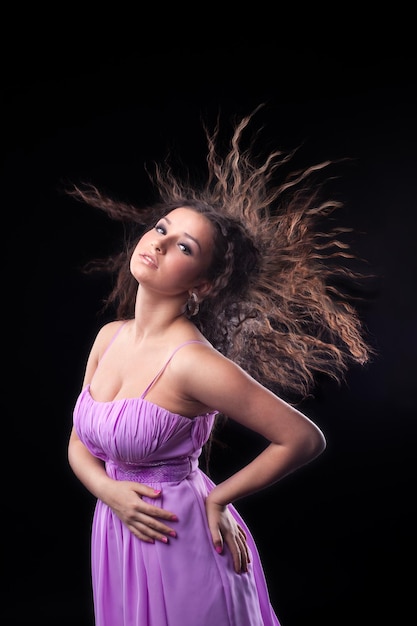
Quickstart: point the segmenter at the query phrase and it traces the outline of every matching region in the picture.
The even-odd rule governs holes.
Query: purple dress
[[[191,419],[171,412],[145,399],[146,394],[174,355],[184,344],[180,344],[162,369],[140,397],[104,402],[94,401],[87,385],[78,397],[74,410],[74,426],[80,439],[93,455],[105,461],[107,474],[115,479],[137,481],[163,491],[158,499],[147,499],[151,503],[175,512],[179,519],[174,525],[178,537],[169,540],[169,544],[143,542],[133,535],[108,506],[98,499],[94,514],[91,543],[92,581],[96,626],[280,626],[271,604],[263,571],[255,544],[249,530],[233,505],[228,508],[246,533],[251,556],[248,573],[238,574],[234,572],[231,555],[226,546],[222,555],[215,552],[207,522],[204,501],[214,484],[198,465],[198,460],[213,425],[216,412],[200,415]]]

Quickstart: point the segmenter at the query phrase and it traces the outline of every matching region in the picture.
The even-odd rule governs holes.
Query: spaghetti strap
[[[112,344],[115,340],[118,335],[127,322],[127,321],[128,320],[124,321],[116,331],[105,349],[97,365],[97,367],[98,367],[105,355],[108,350]]]
[[[204,342],[199,340],[189,340],[182,343],[176,347],[166,362],[163,366],[158,372],[146,388],[140,397],[144,399],[147,393],[157,380],[162,374],[178,350],[182,348],[183,346],[194,343],[199,343],[204,345]]]

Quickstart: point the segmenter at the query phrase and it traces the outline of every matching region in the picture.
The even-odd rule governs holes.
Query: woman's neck
[[[142,337],[147,336],[157,336],[159,337],[175,326],[183,324],[190,324],[189,320],[185,316],[185,306],[183,300],[183,296],[175,297],[164,297],[158,294],[149,294],[142,288],[138,288],[138,290],[135,307],[135,321],[136,333]]]

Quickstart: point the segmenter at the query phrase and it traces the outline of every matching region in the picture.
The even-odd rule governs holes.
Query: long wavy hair
[[[368,342],[351,293],[345,286],[359,281],[365,276],[349,266],[349,259],[356,258],[342,235],[352,229],[336,226],[329,216],[341,206],[340,202],[323,197],[324,173],[332,162],[326,161],[279,176],[278,169],[287,169],[295,152],[271,151],[264,157],[252,153],[253,140],[244,145],[244,134],[258,108],[234,123],[229,145],[224,155],[219,152],[220,124],[218,118],[211,132],[203,121],[207,147],[207,175],[203,183],[193,184],[187,175],[178,177],[168,159],[145,168],[158,197],[154,203],[142,207],[113,199],[91,184],[72,186],[66,193],[105,212],[112,219],[119,220],[132,227],[124,248],[119,254],[90,262],[85,271],[109,271],[115,279],[104,307],[113,307],[118,320],[133,318],[137,285],[129,270],[130,257],[139,237],[163,215],[178,207],[190,207],[206,216],[215,227],[213,258],[208,277],[212,280],[213,288],[192,320],[214,347],[241,366],[263,384],[290,399],[303,399],[312,392],[318,375],[326,375],[339,382],[343,380],[347,368],[353,364],[365,364],[374,352]]]

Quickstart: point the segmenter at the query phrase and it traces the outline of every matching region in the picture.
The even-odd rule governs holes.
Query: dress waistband
[[[143,464],[126,464],[120,465],[111,461],[106,462],[107,473],[113,478],[120,480],[127,480],[144,483],[177,482],[183,480],[192,472],[193,468],[190,458],[188,456],[177,458],[173,460],[167,460]]]

